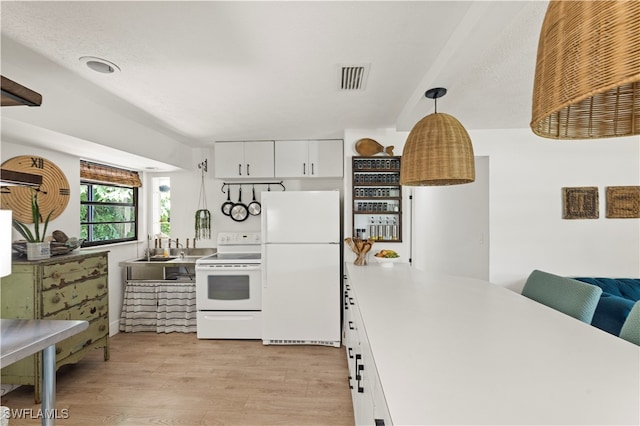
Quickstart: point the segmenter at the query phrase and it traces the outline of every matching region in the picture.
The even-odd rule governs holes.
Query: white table
[[[42,363],[42,410],[43,414],[42,425],[55,425],[55,383],[56,363],[55,344],[88,328],[88,321],[64,320],[38,320],[0,319],[0,367],[6,366],[38,352],[43,350]]]
[[[640,347],[524,297],[510,290],[479,280],[432,274],[418,271],[406,264],[396,264],[391,268],[382,268],[378,265],[358,266],[347,264],[349,282],[355,294],[391,418],[395,425],[436,424],[476,425],[567,424],[636,425],[640,423]]]

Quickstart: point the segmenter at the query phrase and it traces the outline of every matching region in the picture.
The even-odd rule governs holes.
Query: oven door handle
[[[259,265],[245,266],[241,267],[237,267],[233,265],[200,265],[195,268],[196,271],[203,271],[210,272],[214,271],[229,272],[255,271],[259,271],[262,267]]]

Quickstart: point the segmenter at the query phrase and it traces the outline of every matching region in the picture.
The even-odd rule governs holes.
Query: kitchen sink
[[[186,262],[194,262],[203,257],[206,257],[203,255],[195,255],[193,256],[185,256],[182,258],[178,257],[178,259],[180,259]]]
[[[145,257],[135,260],[138,262],[149,262],[147,261],[156,262],[165,262],[170,261],[176,259],[176,257],[170,257],[172,256],[166,257],[162,256],[156,257],[157,256],[153,256],[148,259]]]

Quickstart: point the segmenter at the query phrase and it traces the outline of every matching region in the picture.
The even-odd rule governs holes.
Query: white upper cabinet
[[[274,178],[274,141],[248,141],[246,142],[216,142],[214,146],[215,148],[215,178]]]
[[[280,178],[301,177],[343,177],[343,140],[293,140],[291,141],[275,141],[275,175]]]

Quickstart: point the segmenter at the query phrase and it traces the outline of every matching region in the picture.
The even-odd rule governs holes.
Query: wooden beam
[[[42,176],[34,174],[4,169],[0,169],[0,182],[1,186],[8,186],[15,185],[22,186],[39,187],[42,183]]]
[[[42,102],[42,96],[38,93],[27,88],[3,76],[0,76],[1,98],[0,106],[17,106],[21,105],[34,106],[40,106]]]

